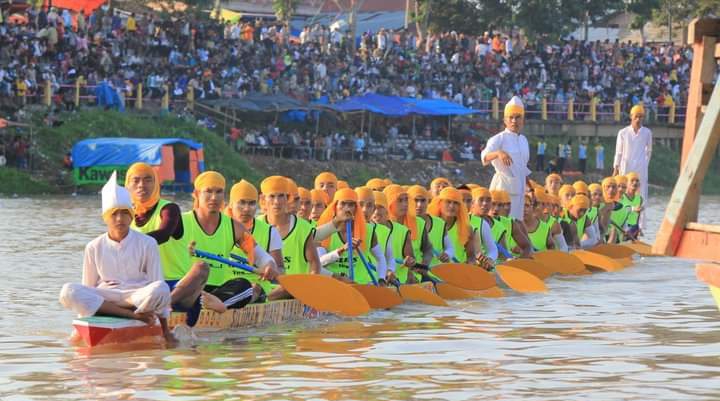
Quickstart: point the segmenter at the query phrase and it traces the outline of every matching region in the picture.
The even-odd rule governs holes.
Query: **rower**
[[[444,188],[452,186],[451,182],[447,178],[441,177],[437,177],[431,181],[430,186],[430,192],[431,198],[437,197]]]
[[[322,254],[320,258],[322,265],[339,278],[347,278],[352,277],[354,282],[360,284],[369,284],[377,281],[379,277],[384,278],[386,273],[385,258],[375,236],[374,225],[366,223],[363,212],[358,205],[358,197],[355,191],[348,188],[340,188],[335,193],[335,197],[317,223],[322,225],[335,219],[335,215],[344,214],[352,220],[352,238],[354,251],[352,255],[345,255],[349,247],[347,235],[345,231],[336,232],[322,242]],[[377,271],[366,268],[359,256],[360,252],[367,255],[369,248],[375,259],[381,261],[381,266],[377,266]],[[349,271],[351,256],[353,271]]]
[[[621,204],[630,209],[627,220],[628,230],[633,238],[630,239],[637,239],[637,237],[641,232],[639,225],[641,214],[644,210],[644,200],[640,192],[641,184],[640,179],[638,174],[634,172],[630,172],[626,176],[628,180],[628,186],[625,194],[622,195],[620,202]]]
[[[575,191],[575,195],[584,195],[589,198],[589,193],[588,186],[585,182],[581,180],[578,180],[573,183],[573,187]]]
[[[560,211],[559,204],[559,198],[549,194],[542,188],[538,188],[534,193],[534,197],[538,207],[538,211],[537,216],[542,222],[550,227],[550,234],[555,249],[566,252],[569,250],[563,232],[561,225],[559,223],[559,215]]]
[[[412,244],[413,254],[416,261],[421,261],[423,265],[428,266],[433,258],[433,248],[429,240],[425,219],[415,216],[415,209],[409,207],[409,196],[406,189],[396,184],[394,184],[385,188],[383,192],[386,196],[388,204],[388,211],[391,221],[399,223],[410,229],[410,239]]]
[[[566,184],[562,185],[559,191],[559,195],[561,205],[565,211],[568,208],[572,199],[576,194],[575,189],[572,185]],[[564,212],[563,210],[563,214],[565,214]]]
[[[460,263],[471,263],[480,265],[486,268],[492,267],[492,262],[487,259],[483,254],[479,239],[476,235],[470,224],[469,213],[466,208],[459,190],[451,187],[447,187],[442,190],[438,196],[433,199],[428,207],[428,213],[432,215],[443,219],[448,229],[447,233],[453,245],[454,253],[454,259]]]
[[[623,175],[618,175],[614,177],[617,184],[617,200],[619,201],[626,192],[627,192],[628,182],[627,176]]]
[[[275,262],[278,272],[284,272],[282,249],[283,243],[277,229],[260,218],[256,217],[258,201],[258,190],[247,180],[242,180],[231,187],[229,204],[226,210],[226,214],[243,225],[246,230],[251,234],[257,245],[270,255]],[[282,290],[260,275],[237,269],[229,270],[233,277],[241,277],[246,279],[255,286],[256,296],[254,302],[265,300],[281,299]],[[245,256],[243,250],[235,246],[232,251],[232,255]]]
[[[327,194],[325,191],[317,189],[312,189],[310,193],[311,202],[310,221],[312,227],[316,227],[317,220],[318,220],[329,202]]]
[[[381,255],[376,256],[370,253],[371,262],[376,266],[379,279],[383,281],[388,281],[393,280],[395,276],[396,264],[394,259],[390,237],[391,231],[387,226],[373,222],[372,217],[376,208],[376,196],[381,195],[380,207],[387,209],[387,204],[385,200],[384,194],[372,190],[368,187],[359,187],[355,189],[358,199],[358,206],[362,212],[367,224],[372,225],[380,251]]]
[[[195,325],[201,309],[200,297],[209,275],[209,268],[207,264],[201,261],[192,263],[188,250],[188,243],[184,233],[180,209],[178,205],[160,198],[160,181],[154,168],[144,163],[136,163],[131,165],[126,174],[125,185],[129,192],[133,203],[135,217],[130,227],[154,238],[158,246],[164,278],[170,289],[173,310],[187,312],[186,323],[191,327]]]
[[[492,219],[488,216],[492,202],[490,191],[484,187],[476,187],[471,193],[473,200],[470,211],[470,224],[475,232],[475,234],[480,241],[480,245],[483,254],[495,263],[498,257],[498,250],[497,245],[493,237],[490,222]]]
[[[159,319],[167,343],[175,342],[166,322],[171,310],[171,299],[170,290],[163,278],[160,255],[155,239],[130,228],[133,217],[133,206],[129,192],[118,185],[115,171],[102,189],[102,217],[107,227],[107,232],[95,238],[85,246],[83,263],[82,284],[65,283],[60,291],[59,300],[62,305],[83,317],[97,315],[107,315],[139,320],[151,326]]]
[[[628,211],[621,203],[617,202],[619,197],[618,192],[618,188],[616,179],[621,176],[607,177],[602,181],[602,185],[604,201],[604,206],[601,210],[601,218],[606,222],[603,226],[607,228],[604,233],[606,243],[619,243],[622,239],[624,230],[624,226],[627,219]]]
[[[450,262],[454,256],[454,250],[452,242],[448,236],[445,221],[439,217],[433,216],[427,213],[427,208],[430,201],[430,193],[423,187],[419,185],[413,185],[407,189],[409,204],[409,208],[414,209],[416,216],[423,219],[425,223],[425,230],[434,254],[431,265]],[[416,253],[416,258],[422,257],[422,253]]]
[[[541,217],[544,207],[544,192],[538,191],[538,196],[526,194],[525,199],[524,217],[523,221],[527,229],[529,239],[535,251],[544,251],[550,249],[554,249],[554,243],[552,239],[551,232],[552,224],[542,220]]]
[[[568,210],[568,216],[572,221],[576,231],[578,243],[577,244],[578,248],[585,249],[589,249],[599,244],[601,240],[599,229],[592,221],[586,212],[590,209],[591,202],[587,196],[581,194],[574,197]]]
[[[298,187],[298,193],[299,203],[298,207],[297,216],[302,218],[307,221],[311,221],[310,217],[312,209],[312,198],[310,190],[303,187]]]
[[[288,211],[290,214],[297,215],[300,207],[300,199],[298,191],[298,186],[292,178],[286,177],[288,188]]]
[[[504,226],[504,230],[506,234],[504,239],[507,245],[506,249],[516,257],[530,257],[532,251],[530,242],[527,237],[527,233],[522,221],[516,220],[509,216],[511,201],[510,195],[505,190],[496,190],[494,196],[491,190],[491,195],[493,204],[492,215],[495,220],[495,224],[499,223]]]
[[[467,185],[461,185],[457,187],[457,188],[460,193],[462,197],[462,200],[464,204],[467,211],[471,210],[473,198],[472,197],[471,188]]]
[[[225,179],[219,172],[207,171],[195,177],[193,197],[193,210],[183,213],[182,218],[185,235],[191,247],[226,258],[230,257],[236,246],[242,251],[249,264],[259,267],[265,279],[272,280],[279,274],[275,261],[264,249],[257,245],[252,236],[239,221],[232,219],[224,213],[225,191],[226,184]],[[260,296],[259,289],[253,289],[252,283],[235,272],[235,268],[211,260],[209,277],[202,296],[204,307],[223,314],[227,309],[238,309],[255,300]],[[194,260],[201,260],[198,256]]]
[[[373,191],[377,191],[382,192],[387,185],[386,184],[384,180],[380,178],[372,178],[366,182],[366,187],[372,190]]]
[[[326,192],[328,196],[328,203],[334,198],[334,194],[337,189],[337,185],[338,181],[336,175],[330,172],[323,172],[316,176],[314,183],[314,189],[322,190]]]
[[[288,182],[284,177],[276,176],[271,176],[261,182],[261,191],[266,207],[266,214],[263,221],[275,227],[283,240],[282,252],[284,260],[285,274],[318,274],[321,267],[314,241],[315,229],[307,222],[288,212]]]
[[[601,238],[605,228],[601,226],[600,221],[600,216],[599,212],[603,199],[602,186],[597,183],[591,183],[588,187],[589,198],[591,202],[591,206],[587,213],[591,223],[596,226]]]
[[[379,225],[383,225],[390,230],[390,244],[392,252],[392,259],[396,261],[402,261],[402,264],[396,265],[395,274],[396,278],[402,283],[415,283],[420,281],[421,277],[415,274],[409,274],[409,268],[415,266],[416,262],[414,255],[410,238],[410,229],[402,224],[390,220],[389,207],[386,196],[383,192],[374,191],[375,203],[375,209],[372,218],[375,223]]]
[[[555,196],[559,195],[559,191],[563,183],[562,177],[559,174],[553,173],[547,176],[545,180],[545,190],[550,194]]]

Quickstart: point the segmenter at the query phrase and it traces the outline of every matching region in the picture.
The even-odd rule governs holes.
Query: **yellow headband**
[[[638,179],[640,179],[638,174],[635,172],[631,172],[625,175],[625,176],[628,181],[628,182],[634,179],[640,180]]]
[[[440,177],[433,179],[430,185],[431,189],[436,187],[438,185],[443,183],[447,185],[445,186],[451,186],[451,182],[447,178],[441,177]]]
[[[350,188],[349,183],[348,185],[347,181],[342,180],[338,180],[337,183],[337,188],[340,189],[345,189]]]
[[[576,194],[588,194],[588,188],[587,184],[583,181],[575,181],[577,182],[573,183],[573,187],[575,190]]]
[[[284,194],[288,195],[290,193],[289,189],[289,182],[286,177],[278,176],[272,176],[267,178],[261,182],[261,193],[265,195],[276,194]]]
[[[373,191],[374,198],[376,207],[382,207],[386,209],[388,208],[387,199],[384,193],[382,192],[377,191]]]
[[[197,176],[194,182],[194,190],[193,194],[194,202],[194,208],[199,207],[199,200],[196,194],[207,188],[221,188],[225,191],[226,183],[225,179],[220,173],[213,171],[207,171],[202,173]]]
[[[371,190],[378,191],[382,191],[386,186],[383,180],[379,178],[373,178],[369,180],[368,180],[366,184],[366,187],[370,188]]]
[[[600,184],[596,183],[593,183],[588,186],[588,194],[590,194],[595,191],[598,190],[602,191],[602,187]]]
[[[504,113],[504,117],[508,117],[515,114],[519,114],[523,116],[524,116],[524,108],[518,105],[509,104],[505,106]]]
[[[255,186],[249,182],[243,179],[239,182],[235,184],[231,187],[229,200],[230,204],[234,204],[241,200],[247,200],[258,201],[258,192]]]
[[[303,187],[298,187],[298,198],[304,201],[311,200],[311,191]]]
[[[643,114],[645,114],[645,112],[644,108],[642,104],[637,104],[632,107],[630,111],[630,115],[631,117],[638,113]]]
[[[490,191],[491,197],[491,201],[494,203],[511,203],[511,200],[508,192],[503,190],[492,190]]]
[[[154,188],[148,200],[144,202],[134,198],[133,193],[130,193],[134,208],[133,213],[139,214],[143,214],[154,207],[160,199],[160,184],[157,172],[153,167],[145,163],[137,162],[130,166],[126,174],[125,181],[125,187],[127,188],[132,180],[132,177],[139,175],[152,175],[154,182]]]
[[[416,198],[421,197],[426,199],[430,199],[430,195],[426,188],[423,187],[419,185],[413,185],[408,188],[407,192],[409,197],[412,203]]]
[[[574,196],[576,192],[574,187],[572,185],[566,184],[562,186],[561,187],[559,191],[559,196],[562,197],[566,196],[568,194],[572,194],[572,196]]]
[[[618,175],[619,176],[615,176],[615,180],[618,185],[625,184],[623,185],[627,185],[627,181],[628,181],[626,176]]]
[[[321,172],[315,179],[314,183],[315,189],[320,189],[320,184],[323,183],[331,182],[337,185],[338,180],[334,173],[328,172]]]
[[[395,205],[400,196],[408,193],[405,189],[399,185],[395,184],[390,184],[383,191],[387,199],[388,208],[390,219],[406,226],[410,231],[412,240],[416,240],[418,238],[417,227],[417,222],[414,208],[410,208],[408,203],[408,209],[403,219],[401,219],[397,212]]]
[[[287,198],[291,201],[293,201],[298,198],[299,198],[298,191],[298,187],[294,180],[288,177],[284,177],[286,180],[288,190],[289,198]]]
[[[562,178],[559,174],[553,173],[546,177],[546,184],[554,180],[558,180],[561,182],[562,182]]]
[[[473,199],[485,198],[489,197],[492,198],[491,192],[486,188],[484,187],[479,187],[472,190],[472,195]]]
[[[582,209],[588,209],[590,206],[590,201],[588,197],[584,195],[575,195],[572,199],[570,203],[571,208],[573,206]]]
[[[311,201],[313,203],[322,202],[326,207],[329,202],[328,196],[326,192],[322,190],[314,189],[310,191]]]
[[[374,199],[373,190],[365,186],[361,187],[354,188],[357,195],[358,201],[362,201],[367,202],[371,201],[374,202]]]

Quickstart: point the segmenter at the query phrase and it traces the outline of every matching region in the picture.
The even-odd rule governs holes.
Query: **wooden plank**
[[[710,18],[695,18],[690,23],[688,27],[688,33],[687,44],[693,44],[701,41],[703,36],[720,36],[720,19]]]
[[[690,150],[688,159],[683,166],[675,186],[653,248],[653,252],[665,255],[674,255],[680,245],[685,226],[689,221],[696,221],[700,187],[720,140],[720,81],[717,82],[705,115]],[[720,254],[717,250],[719,248],[713,248],[714,252]]]
[[[716,42],[716,38],[708,37],[704,37],[700,43],[693,43],[693,58],[690,81],[690,86],[688,90],[687,111],[684,132],[682,153],[680,167],[684,165],[702,119],[703,112],[702,107],[706,104],[703,100],[703,96],[706,84],[711,84],[716,68],[716,62],[714,58],[714,50]]]
[[[683,231],[677,250],[676,256],[698,260],[710,261],[715,262],[720,262],[720,252],[717,251],[720,249],[720,234],[700,231]]]
[[[685,229],[688,230],[707,232],[720,234],[720,226],[718,225],[700,224],[702,223],[700,223],[691,222],[686,224]]]

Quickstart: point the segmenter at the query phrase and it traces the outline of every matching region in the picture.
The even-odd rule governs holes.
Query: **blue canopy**
[[[194,150],[202,149],[202,144],[191,140],[179,138],[168,138],[146,139],[117,137],[119,138],[100,138],[88,139],[77,142],[72,150],[73,167],[86,167],[106,165],[129,165],[136,162],[142,162],[152,165],[162,165],[161,147],[165,145],[183,144]]]
[[[466,115],[479,112],[478,110],[470,109],[455,103],[440,99],[419,99],[380,95],[372,93],[361,96],[352,97],[340,102],[330,105],[322,105],[338,112],[367,111],[388,116],[400,117],[412,114],[435,116]]]

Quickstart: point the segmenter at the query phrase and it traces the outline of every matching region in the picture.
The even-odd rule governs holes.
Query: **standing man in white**
[[[648,169],[652,151],[652,131],[646,127],[642,126],[644,115],[644,109],[642,105],[636,105],[631,108],[630,114],[631,120],[631,125],[620,130],[617,137],[616,148],[613,166],[613,175],[625,175],[629,173],[634,172],[639,175],[641,186],[641,195],[645,203],[648,199]],[[645,213],[641,213],[640,220],[640,229],[645,230]]]
[[[526,137],[520,133],[524,125],[524,107],[519,97],[515,96],[504,107],[504,116],[505,130],[497,134],[489,139],[487,145],[481,154],[481,159],[484,165],[492,164],[495,170],[490,186],[490,190],[505,190],[510,194],[511,200],[510,216],[521,221],[523,217],[525,186],[527,177],[531,172],[527,167],[529,159],[529,146]]]

